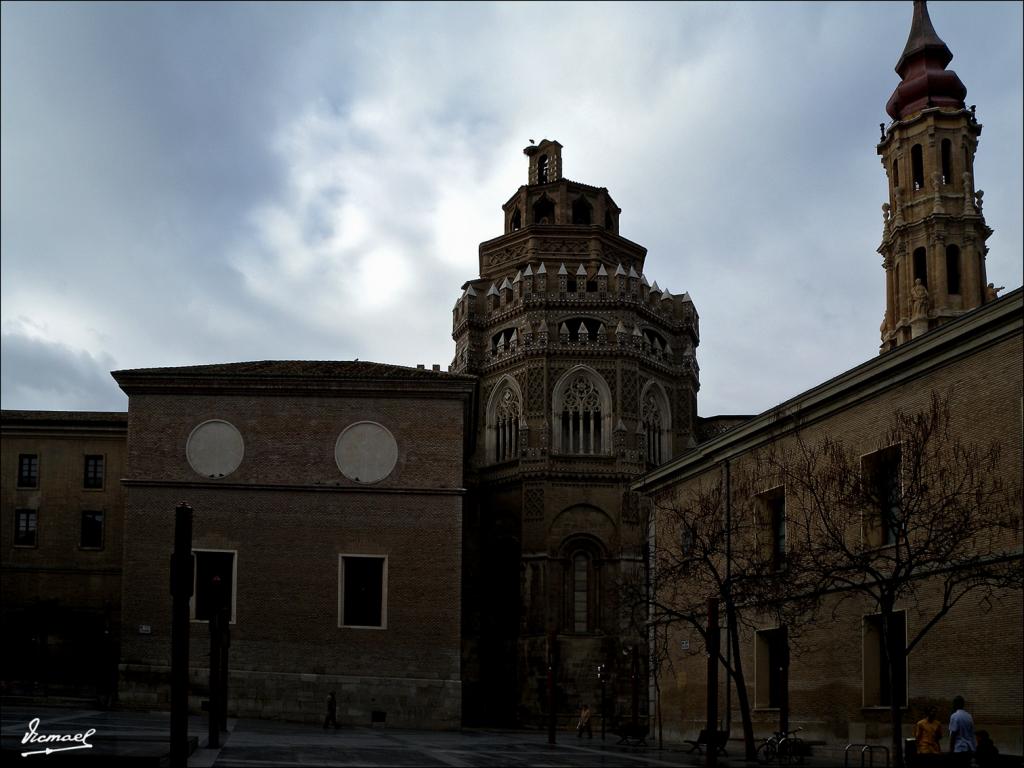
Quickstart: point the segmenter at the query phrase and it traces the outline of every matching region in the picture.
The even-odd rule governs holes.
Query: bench
[[[701,729],[696,740],[687,739],[683,742],[689,746],[689,752],[703,753],[705,747],[710,747],[712,739],[708,729]],[[718,730],[714,732],[714,747],[718,755],[726,755],[725,746],[728,740],[728,731]]]
[[[636,726],[629,722],[618,724],[611,732],[619,737],[617,744],[631,746],[646,746],[646,737],[649,732],[649,725],[645,722],[638,722]]]

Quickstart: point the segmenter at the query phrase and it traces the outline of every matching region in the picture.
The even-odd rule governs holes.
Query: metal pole
[[[176,508],[175,519],[174,550],[171,563],[172,624],[170,755],[172,768],[186,768],[189,751],[188,735],[189,643],[189,601],[192,595],[192,507],[183,502]]]
[[[221,590],[222,584],[219,575],[214,575],[212,582],[211,596],[213,605],[213,609],[209,619],[210,652],[209,675],[208,728],[208,747],[212,749],[219,749],[220,720],[221,710],[220,701],[221,687],[220,683],[221,669]]]
[[[548,717],[548,744],[553,745],[556,743],[555,681],[555,644],[556,642],[554,633],[550,633],[548,637],[547,659],[548,663],[547,668],[547,695]]]
[[[707,651],[707,697],[706,728],[709,735],[710,743],[705,751],[705,767],[714,768],[717,759],[718,703],[718,674],[720,638],[718,609],[719,605],[719,599],[715,597],[708,598]]]
[[[639,699],[639,646],[635,643],[632,648],[632,727],[634,735],[638,734],[638,719],[639,715],[638,711]]]
[[[221,687],[220,702],[221,708],[220,713],[219,724],[221,731],[227,731],[228,676],[229,670],[230,624],[230,605],[225,605],[222,609],[222,619],[220,628],[221,636],[221,652],[220,679]]]
[[[779,703],[780,707],[780,730],[784,733],[789,730],[789,695],[788,691],[789,679],[790,654],[788,636],[788,627],[784,624],[781,628],[781,652],[780,699]]]
[[[731,482],[731,466],[729,460],[725,460],[725,487],[726,537],[726,583],[731,585],[732,545],[732,538]],[[731,731],[732,703],[731,705],[732,682],[727,675],[725,690],[725,723],[724,730]],[[727,670],[732,668],[732,660],[731,656],[732,648],[731,638],[733,629],[731,623],[731,612],[727,611],[726,631],[727,635],[726,644]]]

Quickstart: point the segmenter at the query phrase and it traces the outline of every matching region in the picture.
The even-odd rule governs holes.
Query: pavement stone
[[[221,749],[208,749],[206,719],[195,715],[189,721],[189,735],[197,740],[188,764],[191,768],[316,768],[448,766],[459,768],[495,768],[499,766],[548,768],[583,768],[588,766],[634,768],[669,766],[696,768],[704,765],[703,755],[687,753],[678,746],[625,747],[615,744],[617,739],[609,734],[607,741],[577,739],[572,732],[558,732],[556,746],[548,745],[546,732],[476,729],[448,732],[399,730],[385,727],[348,727],[327,731],[314,725],[251,719],[229,720],[229,733],[221,735]],[[169,713],[89,710],[4,705],[0,714],[0,740],[5,764],[49,766],[58,763],[69,766],[160,766],[168,764]],[[93,749],[22,758],[22,740],[30,720],[40,717],[39,734],[75,734],[94,728]],[[818,757],[807,760],[804,768],[839,768],[842,759]],[[732,754],[717,763],[722,768],[747,768],[746,762]]]

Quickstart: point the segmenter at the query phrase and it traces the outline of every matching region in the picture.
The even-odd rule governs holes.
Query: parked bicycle
[[[798,765],[802,764],[806,750],[803,740],[796,735],[803,728],[798,728],[794,730],[782,732],[774,732],[771,736],[766,738],[758,748],[757,755],[759,762],[765,764],[777,761],[781,764],[791,764]]]

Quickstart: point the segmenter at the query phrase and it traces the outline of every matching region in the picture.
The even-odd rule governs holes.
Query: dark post
[[[790,654],[788,638],[788,627],[784,624],[781,628],[781,661],[780,688],[779,706],[780,710],[780,730],[784,733],[789,730],[789,702],[788,689],[790,658]]]
[[[555,677],[555,669],[556,655],[555,651],[556,639],[554,632],[548,634],[548,643],[547,654],[548,658],[547,679],[548,730],[548,743],[552,745],[556,744]]]
[[[230,603],[226,603],[222,608],[221,637],[221,655],[220,676],[221,690],[219,699],[221,707],[220,713],[220,727],[221,731],[227,731],[227,717],[228,685],[230,634]]]
[[[184,501],[176,508],[175,519],[174,550],[171,563],[172,627],[170,753],[172,768],[185,768],[188,760],[188,720],[189,608],[189,600],[192,595],[192,508]]]
[[[600,664],[597,669],[598,678],[601,689],[601,736],[603,742],[605,740],[606,728],[606,697],[607,667],[605,664]]]
[[[718,613],[719,599],[711,596],[708,600],[707,649],[707,731],[712,740],[712,744],[705,751],[705,765],[709,768],[716,766],[717,752],[713,745],[717,743],[718,717],[718,676],[720,637],[719,628],[719,617]]]
[[[632,647],[632,668],[631,672],[632,684],[632,727],[635,737],[639,732],[639,725],[638,721],[639,715],[639,679],[640,675],[639,654],[639,646],[635,643]]]
[[[211,594],[212,610],[209,619],[210,652],[209,661],[208,743],[209,748],[214,749],[219,748],[219,741],[221,710],[220,702],[221,686],[221,645],[222,633],[221,629],[222,615],[221,607],[222,597],[222,583],[219,575],[213,575]]]

